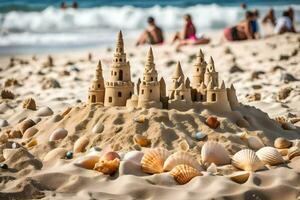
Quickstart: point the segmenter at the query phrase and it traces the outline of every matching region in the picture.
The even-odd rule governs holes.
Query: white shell
[[[201,156],[203,163],[213,163],[217,165],[221,165],[230,164],[230,158],[228,153],[226,149],[220,143],[213,141],[207,141],[203,146],[201,152]]]
[[[74,144],[74,149],[73,147],[74,153],[77,153],[84,152],[86,147],[89,143],[89,139],[85,136],[83,136],[79,138]]]
[[[37,116],[43,116],[41,117],[45,116],[49,116],[53,114],[53,111],[48,107],[44,107],[40,108],[37,112]]]
[[[281,155],[276,148],[267,146],[268,147],[264,147],[257,151],[256,154],[263,163],[270,165],[275,165],[280,164],[284,162],[284,160]]]
[[[250,149],[243,149],[236,153],[232,158],[232,165],[240,169],[247,171],[255,171],[260,169],[263,168],[263,164],[254,151]]]
[[[92,130],[92,132],[96,134],[96,133],[100,133],[103,132],[104,128],[104,125],[100,122],[99,122],[95,124]]]
[[[59,128],[57,129],[51,133],[50,138],[49,136],[49,141],[53,141],[65,138],[67,136],[68,132],[66,129],[62,128]]]
[[[4,119],[0,119],[0,127],[5,127],[9,125],[8,121]]]
[[[259,149],[264,147],[265,146],[259,137],[255,136],[250,136],[247,138],[247,142],[249,147],[250,148],[254,150],[259,150]]]
[[[200,171],[202,171],[202,169],[200,165],[196,159],[191,154],[187,152],[184,152],[180,151],[182,152],[177,152],[173,154],[167,158],[164,164],[164,171],[170,171],[175,167],[178,165],[183,164],[188,165]]]
[[[300,156],[300,148],[296,147],[298,146],[295,146],[291,147],[288,151],[287,155],[289,159],[290,160],[294,158],[295,157]]]

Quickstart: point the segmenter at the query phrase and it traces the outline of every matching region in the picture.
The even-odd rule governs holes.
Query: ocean
[[[233,25],[243,18],[244,12],[240,7],[241,1],[237,1],[231,0],[227,1],[191,0],[175,0],[171,1],[163,0],[145,0],[141,1],[135,0],[87,0],[77,1],[79,5],[78,9],[71,9],[61,10],[59,7],[61,1],[49,0],[0,0],[0,54],[12,54],[27,51],[40,52],[68,48],[78,48],[92,46],[100,46],[112,44],[119,29],[123,31],[126,38],[135,39],[146,26],[146,20],[148,16],[153,16],[156,20],[158,25],[162,27],[168,33],[173,31],[180,30],[183,22],[181,17],[186,13],[191,14],[198,31],[199,35],[211,30],[218,30]],[[273,7],[277,16],[281,15],[282,11],[290,6],[294,7],[296,24],[300,24],[300,1],[296,0],[278,1],[280,0],[266,1],[252,0],[246,2],[250,10],[255,8],[260,11],[261,17],[271,7]],[[69,6],[73,1],[66,1]]]

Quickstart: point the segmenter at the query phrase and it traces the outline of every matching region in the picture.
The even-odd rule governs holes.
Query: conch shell
[[[229,155],[227,151],[220,143],[213,141],[209,141],[205,143],[202,148],[201,153],[202,162],[205,163],[213,163],[217,165],[223,165],[228,164],[230,163],[230,159]]]
[[[232,165],[240,169],[247,171],[255,171],[260,169],[263,168],[263,164],[254,151],[250,149],[243,149],[236,153],[232,158]]]
[[[189,153],[188,152],[184,152],[180,151],[173,154],[167,158],[164,164],[164,168],[163,166],[164,171],[170,171],[175,167],[178,165],[183,164],[188,165],[198,170],[198,171],[202,171],[202,169],[200,165],[196,159]]]
[[[171,153],[167,150],[163,148],[154,148],[156,149],[152,149],[145,153],[141,161],[141,167],[144,172],[151,174],[161,173],[164,171],[163,168],[164,163],[170,154]]]
[[[180,165],[178,165],[171,170],[170,173],[179,184],[185,184],[187,183],[192,179],[197,176],[201,176],[203,174],[196,169],[188,165],[182,164]]]

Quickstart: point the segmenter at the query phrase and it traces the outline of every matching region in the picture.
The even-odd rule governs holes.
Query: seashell
[[[202,175],[201,172],[194,168],[189,165],[181,164],[176,166],[170,171],[170,173],[176,181],[177,182],[180,184],[185,184],[189,182],[192,179],[197,176],[201,176]]]
[[[84,152],[86,147],[89,143],[89,139],[85,136],[80,137],[74,144],[74,148],[73,149],[74,153],[77,153]]]
[[[137,135],[134,135],[133,139],[135,143],[141,146],[141,147],[145,147],[149,145],[150,143],[150,141],[144,136],[139,134],[135,134]]]
[[[284,161],[281,155],[277,150],[276,148],[267,146],[268,147],[264,147],[257,151],[256,154],[263,163],[273,166],[274,165],[280,164],[284,162]]]
[[[127,153],[124,156],[123,160],[125,161],[129,161],[137,164],[140,165],[142,159],[144,155],[145,154],[141,151],[131,151]]]
[[[87,169],[94,169],[95,165],[99,162],[100,158],[99,156],[93,155],[88,155],[90,156],[85,156],[78,159],[74,164],[74,165]]]
[[[243,149],[236,153],[232,158],[232,165],[240,169],[247,171],[255,171],[260,169],[263,168],[263,164],[254,151],[249,149]]]
[[[183,164],[188,165],[200,171],[202,171],[202,169],[199,163],[198,162],[190,153],[186,152],[176,152],[167,158],[164,164],[164,168],[163,166],[164,171],[170,171],[175,167],[178,165]]]
[[[51,122],[55,122],[54,123],[59,121],[64,118],[62,116],[58,114],[59,115],[55,115],[51,118]]]
[[[72,109],[72,107],[70,107],[66,108],[62,113],[61,116],[64,118]]]
[[[146,120],[145,116],[143,115],[139,116],[134,119],[135,122],[140,123],[144,123]]]
[[[101,123],[99,122],[93,127],[92,132],[96,134],[96,133],[100,133],[103,132],[104,128],[104,125]]]
[[[41,118],[39,117],[35,117],[31,119],[37,124],[41,121]]]
[[[56,148],[52,150],[46,154],[43,160],[45,162],[47,162],[51,160],[57,159],[61,159],[65,158],[67,151],[65,148]]]
[[[170,155],[169,151],[163,148],[154,148],[156,149],[151,149],[146,153],[144,155],[141,161],[141,166],[143,171],[150,174],[162,173],[164,170],[163,171],[163,166],[165,161],[168,157]]]
[[[1,95],[2,99],[14,99],[15,97],[14,93],[9,90],[5,90],[5,89],[1,91]]]
[[[65,129],[63,128],[59,128],[57,129],[51,133],[50,138],[49,136],[49,141],[54,141],[62,139],[66,137],[68,133],[69,132]]]
[[[289,160],[293,159],[295,157],[300,156],[300,148],[295,146],[293,147],[292,147],[288,150],[288,154],[287,155]]]
[[[215,163],[211,163],[209,167],[208,167],[206,171],[214,174],[218,172],[217,167]]]
[[[247,137],[247,139],[248,147],[254,150],[257,150],[264,147],[265,146],[259,137],[255,136],[251,136]]]
[[[227,176],[229,178],[233,181],[237,183],[241,184],[245,183],[248,179],[250,175],[250,172],[246,171],[236,171],[238,172],[234,172],[234,173]]]
[[[289,122],[286,122],[282,124],[282,128],[286,130],[295,130],[298,128],[296,126]]]
[[[22,134],[21,131],[17,130],[13,130],[9,132],[9,138],[22,138]]]
[[[213,116],[209,116],[206,120],[206,124],[211,128],[216,129],[220,124],[220,123],[217,118]]]
[[[120,160],[117,158],[113,159],[115,160],[101,160],[97,163],[95,164],[94,169],[95,170],[103,173],[104,174],[111,175],[115,173],[118,169],[120,164]]]
[[[23,121],[19,124],[19,130],[20,130],[23,135],[27,129],[35,125],[36,124],[33,120],[29,119],[27,119]]]
[[[28,148],[32,147],[37,145],[38,143],[36,139],[32,139],[27,145]]]
[[[279,153],[283,156],[287,156],[288,152],[289,149],[277,149]]]
[[[101,157],[100,161],[111,161],[117,158],[118,159],[120,160],[121,159],[118,153],[113,151],[111,151],[106,153]]]
[[[46,117],[44,116],[49,116],[53,114],[53,111],[48,107],[44,107],[40,108],[37,112],[37,116]]]
[[[292,146],[292,142],[282,137],[278,137],[280,138],[275,139],[274,144],[275,148],[282,149],[288,148]]]
[[[9,125],[8,121],[4,119],[0,119],[0,127],[5,127]]]
[[[31,127],[27,129],[23,135],[23,139],[24,137],[25,139],[30,138],[38,132],[38,129],[34,127]]]
[[[201,152],[201,158],[203,163],[214,163],[217,165],[221,165],[230,164],[230,158],[228,153],[226,149],[220,143],[213,141],[207,141],[203,146]]]
[[[207,136],[207,135],[201,132],[197,132],[195,135],[195,139],[199,141],[204,140]]]
[[[36,110],[36,104],[34,99],[32,98],[28,98],[23,101],[23,105],[22,105],[24,109]]]

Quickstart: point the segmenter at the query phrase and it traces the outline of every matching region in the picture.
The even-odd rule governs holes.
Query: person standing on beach
[[[191,15],[187,14],[183,16],[184,20],[184,26],[182,32],[176,32],[172,39],[172,44],[174,44],[177,40],[180,42],[179,46],[185,45],[189,45],[189,44],[193,45],[202,44],[206,44],[210,42],[210,39],[203,37],[197,38],[196,33],[196,29],[192,21],[192,19]]]
[[[153,17],[148,17],[147,23],[148,21],[148,26],[146,30],[142,33],[136,44],[136,46],[137,46],[148,43],[149,44],[155,45],[156,44],[162,44],[164,41],[163,32],[161,28],[156,25],[155,20]]]
[[[276,25],[276,19],[275,14],[273,9],[271,8],[264,17],[262,21],[263,24],[271,23],[273,27],[274,26]]]

